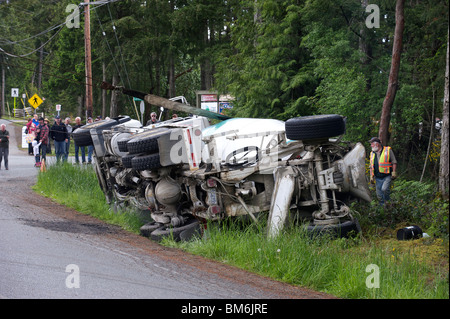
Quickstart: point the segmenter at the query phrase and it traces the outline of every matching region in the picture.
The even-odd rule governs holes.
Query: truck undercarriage
[[[96,122],[84,126],[73,133],[74,140],[79,146],[94,145],[95,168],[99,183],[109,203],[119,206],[131,206],[150,214],[152,221],[141,228],[142,235],[158,240],[165,236],[172,236],[177,240],[185,240],[201,232],[201,223],[246,215],[254,222],[258,222],[257,215],[262,212],[269,212],[267,234],[271,237],[279,236],[287,223],[294,220],[302,223],[311,234],[328,233],[342,237],[360,231],[357,220],[352,216],[349,204],[354,199],[371,200],[365,176],[365,148],[359,143],[342,142],[340,138],[345,132],[345,119],[339,115],[322,115],[293,118],[285,122],[268,119],[229,118],[211,126],[204,111],[201,115],[174,119],[147,126],[126,116]],[[194,114],[198,109],[160,98],[166,107],[189,110]],[[210,117],[218,118],[216,113]]]

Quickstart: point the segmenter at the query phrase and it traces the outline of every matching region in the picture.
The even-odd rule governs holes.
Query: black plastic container
[[[422,229],[418,226],[414,225],[413,226],[409,226],[398,230],[397,233],[397,239],[399,240],[403,240],[418,239],[422,237],[423,233]]]

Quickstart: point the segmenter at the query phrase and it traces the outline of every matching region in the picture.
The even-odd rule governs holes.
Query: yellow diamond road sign
[[[36,94],[34,94],[28,101],[32,107],[36,108],[35,109],[44,101]]]

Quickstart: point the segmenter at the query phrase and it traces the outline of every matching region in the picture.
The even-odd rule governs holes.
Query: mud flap
[[[268,221],[268,238],[274,238],[278,236],[284,227],[287,217],[288,217],[291,200],[295,189],[295,174],[291,167],[278,167],[275,172],[275,182],[274,191],[272,195],[270,210]]]

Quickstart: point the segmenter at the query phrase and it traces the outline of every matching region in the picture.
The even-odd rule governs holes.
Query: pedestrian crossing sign
[[[43,100],[36,94],[34,94],[28,101],[32,107],[36,108],[35,109],[41,104],[42,104]]]

